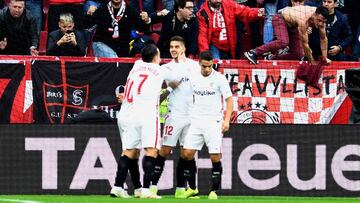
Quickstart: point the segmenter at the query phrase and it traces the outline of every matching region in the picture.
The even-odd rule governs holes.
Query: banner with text
[[[312,87],[308,86],[302,81],[295,78],[296,69],[292,68],[276,68],[262,69],[256,68],[252,69],[248,68],[237,68],[235,69],[227,68],[225,64],[222,71],[229,81],[231,87],[233,92],[234,104],[234,111],[232,119],[232,123],[265,123],[278,124],[280,123],[289,124],[293,123],[298,124],[328,124],[334,116],[347,96],[345,89],[345,69],[331,69],[331,67],[324,69],[323,74],[319,81],[319,87]]]
[[[360,129],[360,125],[243,125],[237,124],[231,126],[230,131],[223,139],[222,156],[223,171],[220,195],[280,195],[303,196],[358,196],[360,191],[360,141],[358,133]],[[0,158],[0,194],[108,194],[114,182],[117,169],[117,161],[121,153],[121,143],[117,125],[1,125],[0,148],[2,152]],[[210,188],[212,165],[207,150],[203,149],[196,157],[196,161],[198,169],[197,181],[200,193],[206,195]],[[165,168],[158,186],[161,194],[173,194],[176,185],[175,175],[177,160],[179,153],[178,147],[165,163]],[[126,186],[132,193],[132,184],[128,178]],[[142,174],[141,161],[139,161],[141,176]]]
[[[133,63],[104,63],[66,62],[62,60],[60,61],[36,61],[32,66],[32,77],[34,89],[34,118],[36,123],[66,123],[78,116],[80,112],[100,107],[104,108],[109,113],[111,117],[115,118],[115,111],[119,109],[115,94],[115,90],[119,87],[125,86],[127,76],[132,67]]]

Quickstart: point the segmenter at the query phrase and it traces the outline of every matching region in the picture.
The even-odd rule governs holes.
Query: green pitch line
[[[360,203],[360,198],[341,198],[319,197],[314,198],[308,197],[295,197],[261,196],[220,196],[218,200],[208,200],[207,196],[203,196],[199,199],[174,199],[173,196],[163,196],[163,199],[128,199],[112,198],[106,195],[39,195],[0,195],[0,203],[67,203],[139,203],[137,202],[146,203],[179,203],[183,202],[196,203],[207,203],[211,202],[222,203],[228,203],[232,202],[243,203]]]

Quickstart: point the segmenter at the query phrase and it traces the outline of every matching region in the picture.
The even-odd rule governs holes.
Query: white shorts
[[[118,125],[120,133],[122,144],[122,150],[130,149],[151,148],[155,148],[160,149],[161,138],[160,133],[160,124],[158,116],[149,116],[151,117],[146,116],[144,119],[136,119],[128,117],[118,118]]]
[[[194,121],[191,121],[191,124],[189,130],[188,135],[185,136],[184,144],[183,148],[186,149],[201,150],[204,144],[205,143],[208,148],[208,150],[210,154],[214,154],[221,153],[222,139],[223,136],[222,131],[222,125],[223,121],[221,120],[210,120],[212,121],[206,120],[198,120]]]
[[[163,133],[163,141],[162,145],[173,147],[177,146],[177,142],[179,139],[180,146],[183,146],[185,136],[188,132],[190,124],[190,119],[187,115],[187,117],[183,116],[174,116],[170,114],[168,114],[165,119],[165,123]]]

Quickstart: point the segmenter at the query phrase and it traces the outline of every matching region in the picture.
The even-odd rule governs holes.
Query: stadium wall
[[[359,137],[360,126],[356,125],[247,125],[233,124],[223,140],[223,162],[224,172],[222,177],[221,194],[230,195],[280,195],[303,196],[360,196],[360,141]],[[108,194],[114,181],[117,167],[116,161],[121,153],[121,142],[116,125],[63,125],[0,125],[0,194]],[[175,185],[175,168],[179,151],[177,149],[166,162],[165,169],[159,184],[160,194],[173,194]],[[198,177],[198,185],[202,194],[207,194],[210,187],[211,163],[205,149],[197,155]],[[131,182],[127,179],[127,186],[132,190]]]

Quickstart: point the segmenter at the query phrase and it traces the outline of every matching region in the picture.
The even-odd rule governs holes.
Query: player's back
[[[146,63],[140,60],[136,61],[132,70],[130,71],[125,88],[125,92],[124,101],[121,110],[122,113],[126,112],[133,114],[131,115],[137,114],[141,116],[140,114],[145,113],[151,111],[156,111],[159,104],[159,94],[163,81],[167,76],[167,69],[161,68],[158,64],[150,63]]]

